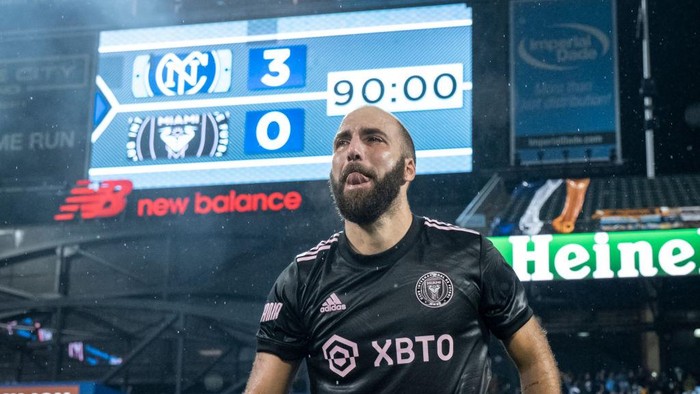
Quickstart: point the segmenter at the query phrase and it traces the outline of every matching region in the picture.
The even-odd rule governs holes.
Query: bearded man
[[[334,139],[330,188],[339,213],[344,220],[344,230],[297,256],[278,278],[268,297],[257,336],[258,350],[245,393],[286,393],[301,360],[306,359],[312,393],[486,393],[491,375],[488,352],[489,336],[494,335],[502,341],[519,370],[523,392],[558,393],[560,385],[557,367],[544,333],[534,317],[518,278],[491,243],[477,232],[412,214],[406,193],[416,174],[415,148],[410,134],[395,116],[376,107],[366,106],[349,113],[343,120]]]

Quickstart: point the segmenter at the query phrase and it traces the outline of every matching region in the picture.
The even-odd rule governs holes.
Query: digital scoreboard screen
[[[360,106],[372,103],[397,114],[411,132],[416,144],[419,174],[471,172],[472,161],[472,11],[464,4],[392,9],[102,32],[100,37],[89,176],[92,181],[127,179],[138,189],[321,180],[328,179],[333,139],[343,115]]]

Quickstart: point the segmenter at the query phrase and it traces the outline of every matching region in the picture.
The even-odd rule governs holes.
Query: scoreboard
[[[321,180],[329,176],[333,137],[343,116],[359,106],[372,104],[397,114],[415,138],[419,174],[470,172],[472,168],[472,12],[465,4],[444,5],[352,12],[102,32],[100,36],[89,175],[91,181],[130,179],[135,189],[162,188]]]

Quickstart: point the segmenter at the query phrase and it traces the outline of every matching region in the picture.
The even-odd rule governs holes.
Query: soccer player
[[[557,367],[546,338],[527,303],[523,288],[513,271],[489,241],[476,232],[413,214],[408,203],[407,190],[416,173],[415,149],[409,133],[396,117],[376,107],[366,106],[349,113],[343,120],[334,140],[330,186],[338,211],[344,219],[344,230],[296,257],[277,279],[265,305],[257,337],[258,350],[245,393],[286,393],[301,360],[306,358],[312,393],[485,393],[491,377],[487,344],[491,334],[502,340],[520,372],[522,391],[536,393],[558,393],[560,383]]]

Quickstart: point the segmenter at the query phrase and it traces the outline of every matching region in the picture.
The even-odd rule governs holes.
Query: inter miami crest
[[[415,290],[418,300],[424,305],[431,308],[438,308],[447,304],[451,299],[453,297],[454,291],[452,282],[448,276],[440,272],[433,271],[425,274],[417,281]]]
[[[161,116],[152,116],[143,118],[137,117],[130,119],[129,138],[127,145],[127,156],[130,160],[137,161],[152,159],[181,159],[187,157],[222,157],[228,149],[229,136],[228,131],[228,113],[213,113]]]

